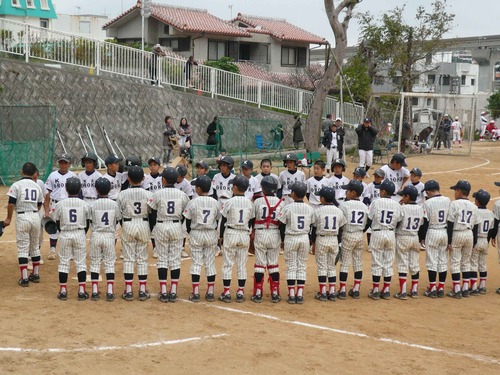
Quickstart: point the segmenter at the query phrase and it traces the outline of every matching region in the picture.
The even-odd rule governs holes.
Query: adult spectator
[[[430,150],[431,135],[433,131],[433,127],[429,126],[420,131],[418,135],[418,141],[421,146],[420,147],[420,151],[421,153],[423,149]],[[424,146],[423,142],[424,143],[426,144]]]
[[[217,142],[216,140],[217,128],[217,124],[218,118],[219,117],[215,116],[212,121],[207,127],[206,132],[208,135],[207,141],[206,142],[207,146],[215,146],[213,147],[208,148],[208,157],[211,157],[212,153],[212,151],[214,151],[214,155],[216,155],[216,150],[215,150]]]
[[[181,118],[178,130],[180,147],[180,156],[186,156],[190,154],[191,142],[191,137],[192,131],[191,127],[188,123],[186,118]]]
[[[304,141],[303,135],[301,130],[302,124],[299,114],[295,115],[294,116],[295,122],[293,126],[293,141],[295,149],[299,149],[300,143]]]
[[[373,152],[374,142],[378,133],[378,129],[373,126],[370,118],[365,118],[363,124],[359,125],[355,130],[358,137],[359,162],[359,166],[363,168],[367,171],[369,170],[373,162]]]
[[[333,123],[333,121],[331,119],[331,114],[327,114],[326,117],[326,118],[322,123],[322,132],[323,134],[330,131],[331,127],[331,126]]]
[[[343,126],[342,120],[340,117],[336,117],[335,123],[337,130],[337,137],[338,157],[342,159],[344,154],[343,149],[345,133],[345,130]]]
[[[170,161],[171,151],[177,146],[177,142],[176,131],[172,124],[172,120],[171,116],[165,116],[165,122],[163,130],[163,147],[164,153],[163,162],[165,167]]]
[[[409,123],[405,122],[403,124],[401,136],[400,151],[404,153],[407,143],[407,141],[411,141],[412,139],[412,128]],[[395,137],[397,138],[400,136],[397,134],[395,134]]]
[[[450,150],[451,150],[452,128],[452,122],[451,118],[447,115],[445,115],[443,120],[444,122],[444,145],[445,149]]]
[[[447,148],[446,135],[445,130],[447,127],[451,133],[451,121],[449,118],[448,114],[445,114],[442,119],[438,127],[438,136],[436,140],[435,145],[437,145],[437,149],[440,151],[441,147],[442,142],[445,149]]]
[[[156,44],[153,49],[153,55],[151,56],[150,65],[151,85],[155,85],[162,86],[159,84],[158,75],[158,69],[159,61],[160,57],[165,56],[166,56],[166,54],[162,49],[160,44]]]
[[[184,72],[185,72],[186,84],[186,85],[190,87],[194,87],[192,83],[192,74],[193,68],[194,66],[198,66],[198,63],[195,61],[193,56],[189,56],[188,60],[186,62]]]

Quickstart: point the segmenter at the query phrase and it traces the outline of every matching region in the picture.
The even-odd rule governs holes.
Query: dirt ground
[[[311,255],[308,261],[308,275],[304,305],[272,304],[268,298],[268,286],[263,304],[249,302],[225,304],[221,302],[193,304],[186,300],[190,293],[189,259],[183,261],[178,303],[162,304],[154,297],[144,302],[127,302],[119,298],[115,302],[93,301],[77,302],[77,281],[70,278],[68,302],[57,300],[57,261],[46,261],[41,270],[42,282],[23,289],[16,284],[19,277],[14,227],[10,226],[0,240],[3,249],[0,253],[0,373],[107,374],[203,373],[238,374],[260,373],[291,374],[300,373],[323,374],[335,372],[345,374],[425,374],[498,374],[500,370],[499,334],[500,330],[500,295],[495,294],[495,289],[500,286],[500,274],[497,251],[491,247],[489,256],[488,294],[459,300],[449,298],[432,300],[424,297],[414,300],[372,301],[366,297],[370,286],[370,253],[364,252],[364,275],[361,299],[323,303],[313,299],[317,289],[315,261]],[[496,198],[499,192],[492,182],[499,179],[500,143],[475,143],[471,157],[456,156],[416,155],[408,159],[409,168],[419,166],[424,172],[423,182],[431,178],[441,182],[443,194],[453,197],[449,187],[459,179],[468,179],[475,190],[485,188]],[[159,289],[153,257],[151,258],[149,289],[154,295]],[[6,216],[6,187],[0,189],[0,220]],[[252,292],[253,257],[248,260],[247,299]],[[122,264],[117,261],[117,295],[123,290]],[[427,278],[422,251],[420,293],[426,288]],[[47,239],[42,246],[43,258],[47,257],[49,245]],[[216,283],[216,295],[223,288],[220,276]],[[347,173],[349,177],[355,165],[349,161]],[[284,279],[282,274],[281,294],[286,294]],[[220,273],[222,260],[219,256],[216,266]],[[201,293],[205,292],[206,284],[202,276]],[[397,292],[397,281],[392,282],[392,292]],[[284,261],[282,256],[279,264],[284,271]]]

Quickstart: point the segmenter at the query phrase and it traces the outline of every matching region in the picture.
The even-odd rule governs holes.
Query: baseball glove
[[[342,246],[340,244],[339,247],[339,251],[335,259],[335,264],[336,266],[339,261],[341,257],[342,250]]]
[[[4,221],[0,221],[0,238],[3,234],[4,224]]]

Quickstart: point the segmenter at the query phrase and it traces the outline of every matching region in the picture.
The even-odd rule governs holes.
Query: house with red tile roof
[[[149,44],[159,44],[165,49],[176,53],[186,58],[192,55],[197,60],[217,60],[224,56],[231,57],[237,62],[250,62],[256,68],[248,69],[258,75],[265,75],[265,72],[290,73],[309,66],[309,45],[323,45],[328,43],[325,39],[289,23],[286,20],[240,14],[231,21],[226,21],[211,14],[206,10],[155,3],[151,3],[151,16],[145,20],[145,41]],[[113,37],[120,42],[129,43],[141,41],[141,0],[138,0],[134,6],[104,25],[108,37]]]

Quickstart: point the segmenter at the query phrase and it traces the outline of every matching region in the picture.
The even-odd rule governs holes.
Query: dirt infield
[[[254,373],[369,374],[383,373],[402,374],[458,374],[496,374],[500,372],[500,357],[498,337],[500,330],[500,296],[493,291],[500,286],[500,270],[496,248],[490,247],[487,295],[458,300],[449,298],[433,300],[424,297],[414,300],[372,301],[366,297],[370,286],[370,253],[363,252],[364,273],[361,299],[321,303],[312,297],[317,290],[316,266],[312,255],[308,261],[308,274],[304,305],[273,304],[269,301],[267,283],[264,303],[260,304],[250,302],[225,304],[221,302],[192,304],[186,300],[190,293],[189,259],[183,261],[178,303],[163,304],[156,300],[125,302],[119,298],[112,303],[87,301],[78,303],[74,267],[70,276],[68,302],[57,300],[57,261],[46,261],[41,270],[42,282],[23,289],[16,284],[19,277],[14,227],[10,226],[1,238],[0,267],[0,373],[109,374],[203,373],[240,374]],[[449,187],[459,179],[468,179],[475,190],[485,188],[496,198],[499,192],[492,182],[500,179],[500,143],[475,143],[471,157],[435,156],[414,156],[408,159],[409,167],[420,167],[424,172],[423,182],[431,178],[441,182],[443,194],[453,197]],[[157,273],[152,257],[148,288],[153,294],[158,291]],[[6,187],[0,189],[0,220],[6,217]],[[123,289],[122,263],[117,261],[117,291],[119,295]],[[422,251],[420,294],[426,288],[427,278]],[[251,293],[253,280],[250,276],[247,285],[247,299]],[[41,248],[45,260],[48,253],[48,239]],[[216,294],[222,290],[222,282],[219,275],[216,284]],[[253,258],[248,259],[249,276],[253,274]],[[398,284],[395,279],[390,291],[397,292]],[[282,272],[282,295],[287,292]],[[202,276],[201,293],[205,293],[206,283]],[[348,177],[356,165],[348,163]],[[217,268],[220,273],[222,259],[217,257]],[[280,266],[284,271],[284,259],[280,257]],[[449,279],[445,289],[452,288]]]

